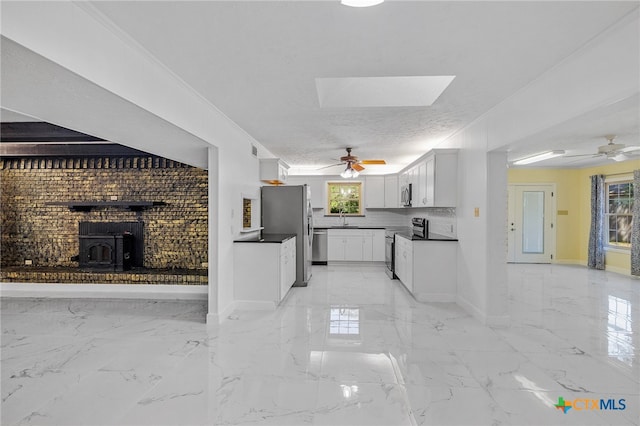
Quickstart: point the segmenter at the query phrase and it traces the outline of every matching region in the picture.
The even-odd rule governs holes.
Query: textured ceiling
[[[331,164],[349,145],[360,158],[385,158],[396,171],[525,85],[614,23],[637,5],[629,2],[391,2],[365,9],[344,7],[337,2],[97,2],[95,6],[169,68],[276,155],[292,165],[318,167]],[[427,107],[320,108],[315,86],[315,78],[405,76],[456,75],[455,79],[434,104]]]
[[[389,1],[381,5],[364,9],[341,6],[338,1],[241,1],[97,1],[91,5],[128,35],[129,41],[139,45],[277,156],[299,169],[314,170],[336,162],[348,145],[359,158],[385,158],[390,166],[370,166],[368,173],[397,171],[541,75],[638,7],[636,2],[547,2]],[[408,107],[320,108],[315,81],[322,78],[426,76],[451,75],[456,77],[432,106]],[[571,146],[573,154],[595,151],[605,133],[618,133],[623,143],[635,145],[638,137],[638,99],[621,105],[613,105],[560,126],[542,131],[535,139],[514,142],[508,149],[511,158],[531,152],[532,147],[560,149]],[[325,173],[335,173],[340,169],[325,169]]]

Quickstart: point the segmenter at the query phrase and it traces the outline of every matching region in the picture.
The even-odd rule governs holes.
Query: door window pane
[[[523,191],[523,218],[522,222],[523,226],[522,235],[522,252],[539,254],[544,253],[544,191]]]

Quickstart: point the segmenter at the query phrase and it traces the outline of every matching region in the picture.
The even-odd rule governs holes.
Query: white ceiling
[[[371,8],[349,8],[336,1],[262,1],[258,2],[204,1],[149,1],[97,2],[92,5],[145,49],[273,153],[299,170],[313,170],[336,162],[348,145],[360,159],[384,158],[390,166],[369,166],[366,171],[376,173],[395,172],[523,87],[639,6],[636,1],[536,2],[389,1]],[[450,76],[456,76],[432,106],[320,108],[315,79],[366,77]],[[595,152],[606,134],[618,134],[617,142],[640,146],[638,98],[588,113],[572,122],[541,131],[536,137],[507,145],[510,160],[547,149],[566,149],[570,155]],[[549,160],[549,165],[583,166],[603,159],[588,159],[570,163],[568,159]],[[323,172],[335,174],[340,168],[328,168]]]

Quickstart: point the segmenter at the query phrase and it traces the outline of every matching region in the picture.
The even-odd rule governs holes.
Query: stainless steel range
[[[385,232],[385,262],[386,266],[385,271],[391,279],[398,279],[394,272],[395,270],[395,235],[398,230],[392,229],[386,229]]]

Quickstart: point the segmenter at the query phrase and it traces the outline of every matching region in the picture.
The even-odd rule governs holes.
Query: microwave
[[[407,207],[411,207],[412,199],[412,184],[408,183],[410,184],[402,185],[401,188],[401,200],[402,206]]]

